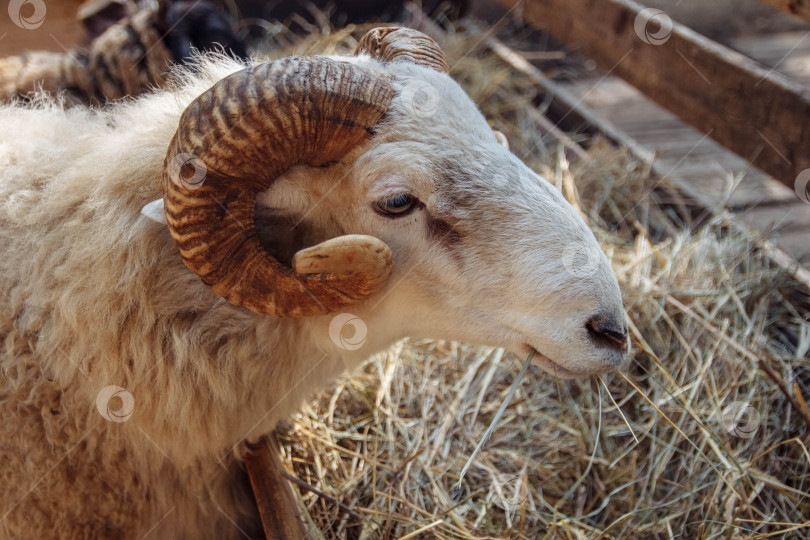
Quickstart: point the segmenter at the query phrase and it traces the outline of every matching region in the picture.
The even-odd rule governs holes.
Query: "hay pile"
[[[767,538],[807,538],[810,534],[810,462],[804,396],[810,395],[810,326],[785,299],[801,287],[752,249],[753,237],[734,231],[721,219],[697,224],[672,200],[653,194],[649,171],[620,151],[595,143],[585,158],[571,164],[523,111],[533,96],[532,86],[481,46],[483,34],[474,21],[466,21],[444,36],[443,44],[457,77],[497,127],[507,133],[514,152],[553,183],[577,187],[568,197],[577,201],[613,264],[623,290],[634,339],[633,359],[625,374],[574,382],[558,381],[532,367],[491,438],[458,488],[458,475],[506,394],[522,360],[500,350],[448,342],[408,340],[371,360],[362,371],[342,379],[279,432],[288,465],[299,478],[335,500],[303,491],[312,519],[326,538]],[[286,47],[271,54],[349,52],[363,27],[333,33],[324,27],[305,40],[280,31],[267,42]],[[353,515],[339,509],[336,500],[352,510]]]

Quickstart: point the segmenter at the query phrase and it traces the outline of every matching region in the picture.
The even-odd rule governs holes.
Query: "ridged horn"
[[[256,195],[267,189],[278,176],[295,164],[322,166],[338,160],[369,139],[373,128],[385,113],[394,95],[390,75],[322,57],[281,59],[251,67],[223,79],[192,102],[183,113],[164,162],[163,187],[167,223],[184,262],[210,289],[233,304],[267,315],[296,317],[323,314],[338,310],[371,295],[385,283],[391,271],[392,259],[389,247],[377,238],[359,235],[342,236],[297,253],[290,268],[273,258],[260,244],[254,221]]]
[[[412,29],[401,27],[382,27],[369,30],[358,43],[355,54],[366,54],[383,62],[390,62],[398,60],[406,60],[445,73],[449,72],[449,66],[446,58],[440,47],[433,39],[421,32]]]

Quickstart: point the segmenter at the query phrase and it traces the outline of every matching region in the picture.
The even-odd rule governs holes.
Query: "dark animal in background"
[[[87,49],[60,53],[37,51],[0,59],[0,99],[7,100],[16,97],[29,97],[38,90],[63,94],[67,105],[88,104],[102,104],[106,101],[137,95],[151,88],[163,86],[168,69],[172,63],[185,63],[196,50],[221,50],[238,58],[247,58],[246,47],[237,35],[234,22],[226,12],[212,3],[201,1],[185,1],[170,3],[164,2],[141,5],[126,5],[111,1],[107,9],[94,13],[79,13],[92,39]],[[132,12],[114,23],[113,18],[121,13]]]
[[[315,9],[328,15],[332,26],[341,27],[348,24],[375,21],[389,22],[401,20],[407,4],[413,3],[423,12],[433,18],[455,19],[465,14],[470,6],[470,0],[426,0],[411,2],[404,0],[312,0],[308,1],[288,0],[265,1],[261,0],[234,0],[241,17],[248,19],[256,19],[275,20],[290,23],[289,27],[295,31],[301,20],[312,21]],[[218,0],[222,5],[231,5],[231,0]],[[300,17],[297,22],[291,19],[294,15]]]
[[[211,50],[222,49],[236,58],[247,58],[246,46],[236,34],[232,18],[224,11],[218,7],[208,2],[183,1],[170,4],[165,14],[164,23],[166,30],[164,42],[169,49],[175,62],[184,62],[192,56],[194,50]]]

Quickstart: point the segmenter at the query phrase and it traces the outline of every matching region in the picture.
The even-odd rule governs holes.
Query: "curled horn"
[[[400,27],[382,27],[370,30],[358,43],[355,54],[366,54],[383,62],[390,62],[400,60],[406,60],[445,73],[450,72],[446,57],[437,43],[430,37],[416,30]]]
[[[379,71],[321,57],[287,58],[251,67],[224,78],[190,104],[184,112],[164,162],[163,189],[168,226],[185,264],[212,290],[233,304],[267,315],[297,317],[333,312],[372,295],[385,283],[392,269],[390,247],[375,237],[348,234],[296,253],[291,268],[274,259],[260,244],[254,221],[256,196],[294,164],[321,166],[337,160],[369,139],[372,129],[388,108],[394,94],[391,77]]]

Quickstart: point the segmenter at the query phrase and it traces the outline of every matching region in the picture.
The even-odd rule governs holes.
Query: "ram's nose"
[[[592,317],[588,320],[585,326],[591,339],[596,345],[614,350],[621,353],[625,353],[629,351],[628,329],[623,316],[621,318],[611,315],[600,314]]]

